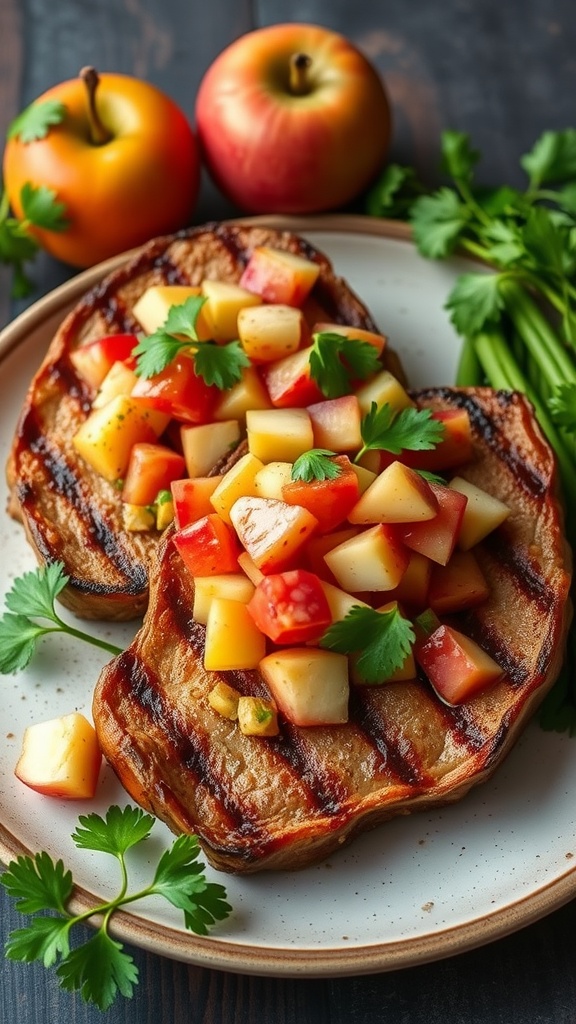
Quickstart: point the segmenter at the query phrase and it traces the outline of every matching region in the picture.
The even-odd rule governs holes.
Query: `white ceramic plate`
[[[224,883],[234,912],[204,940],[184,931],[176,910],[152,900],[116,917],[115,932],[124,940],[168,956],[209,967],[269,975],[343,975],[385,970],[444,957],[502,936],[544,915],[576,895],[576,741],[543,732],[533,723],[494,778],[451,808],[396,820],[359,839],[324,864],[302,872],[235,878],[208,871],[209,876]],[[3,736],[0,752],[0,854],[5,862],[24,850],[45,849],[69,865],[79,886],[76,903],[82,906],[117,891],[116,863],[105,856],[77,850],[70,838],[79,813],[104,812],[109,805],[126,799],[109,769],[103,772],[96,801],[80,805],[44,798],[20,785],[12,774],[25,725],[77,709],[89,714],[92,688],[105,656],[75,641],[47,638],[29,671],[1,679]],[[458,261],[438,265],[420,259],[401,227],[361,218],[325,218],[305,221],[285,220],[280,223],[301,231],[330,255],[335,266],[363,298],[401,355],[412,384],[443,384],[453,381],[459,346],[443,306],[450,287],[465,265]],[[58,322],[83,291],[104,274],[101,266],[78,276],[27,311],[0,336],[0,461],[4,464],[24,391]],[[16,576],[36,565],[18,526],[0,513],[1,597]],[[147,847],[135,852],[131,865],[133,885],[144,884],[171,834],[158,822]],[[91,626],[120,645],[129,641],[133,626]],[[1,509],[7,502],[2,480]]]

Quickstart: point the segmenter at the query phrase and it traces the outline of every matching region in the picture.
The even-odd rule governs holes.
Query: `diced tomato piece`
[[[164,412],[183,423],[202,424],[210,421],[213,408],[220,394],[218,387],[208,385],[195,371],[193,358],[181,353],[159,373],[149,378],[139,378],[131,394],[145,400],[150,407]]]
[[[456,705],[472,698],[478,693],[499,680],[504,674],[500,667],[475,641],[448,625],[442,624],[430,635],[424,639],[417,639],[414,648],[414,653],[416,660],[427,676],[433,688],[447,704]]]
[[[324,591],[317,576],[303,569],[295,569],[265,577],[257,586],[253,595],[248,604],[248,609],[259,629],[277,644],[300,644],[319,638],[332,621],[330,610]]]
[[[134,365],[135,361],[131,356],[133,349],[138,343],[138,338],[133,334],[124,333],[122,334],[108,335],[81,346],[71,352],[70,357],[77,371],[84,380],[94,388],[98,388],[115,362],[127,362]]]
[[[219,476],[175,479],[171,483],[171,489],[174,506],[174,513],[176,525],[178,529],[214,512],[214,508],[209,500],[219,482]]]
[[[215,512],[187,525],[174,533],[173,540],[186,566],[193,576],[207,576],[234,572],[238,571],[238,557],[240,549],[234,532]]]
[[[358,500],[359,496],[358,478],[347,456],[337,456],[333,461],[340,469],[339,475],[331,480],[291,481],[282,487],[282,498],[289,504],[298,505],[307,509],[318,521],[318,532],[327,533],[344,521]]]
[[[404,450],[398,455],[386,452],[381,452],[381,469],[396,459],[413,469],[419,469],[434,473],[440,473],[471,461],[474,454],[470,418],[466,409],[457,410],[437,410],[432,413],[432,419],[439,421],[444,426],[444,433],[441,441],[434,449],[420,451]]]
[[[141,442],[133,445],[121,495],[123,501],[136,505],[147,505],[154,502],[159,491],[169,488],[172,480],[182,476],[185,471],[185,464],[183,456],[163,445]]]
[[[438,501],[438,514],[431,519],[419,522],[394,524],[393,528],[398,536],[408,548],[426,556],[436,563],[446,565],[453,553],[458,537],[467,501],[465,496],[445,486],[431,482],[429,483]],[[452,495],[457,494],[465,501],[454,500]]]

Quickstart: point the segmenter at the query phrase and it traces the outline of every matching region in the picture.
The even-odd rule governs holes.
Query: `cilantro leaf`
[[[221,390],[229,389],[242,378],[242,369],[250,367],[250,360],[242,348],[239,341],[233,341],[220,345],[213,342],[202,342],[196,347],[194,355],[195,368],[197,375],[203,378],[206,384],[215,386]]]
[[[320,639],[320,646],[340,653],[352,655],[361,652],[355,663],[357,674],[366,684],[376,684],[386,681],[392,673],[402,665],[410,652],[414,637],[414,630],[410,621],[403,617],[396,605],[385,611],[377,611],[371,608],[354,605],[343,619],[332,624]]]
[[[293,464],[291,472],[291,480],[298,481],[311,482],[315,480],[321,481],[335,479],[341,474],[341,465],[333,461],[336,453],[326,449],[311,449],[298,457]]]
[[[203,872],[204,865],[197,861],[200,849],[196,836],[181,835],[174,842],[171,848],[162,855],[151,888],[151,892],[163,895],[173,905],[184,912],[186,927],[197,934],[206,935],[211,924],[223,919],[229,914],[231,909],[225,899],[226,895],[224,888],[216,884],[207,885]]]
[[[356,463],[367,450],[386,450],[398,455],[403,450],[431,450],[442,440],[444,432],[443,423],[433,418],[431,409],[418,409],[414,407],[408,407],[398,412],[387,403],[381,406],[372,401],[370,410],[361,422],[361,433],[363,445],[356,457]]]
[[[424,192],[424,188],[413,169],[396,164],[389,164],[369,191],[366,200],[366,209],[369,215],[381,217],[395,218],[403,218],[408,214],[415,199]]]
[[[85,1002],[92,1002],[102,1011],[107,1010],[113,1003],[118,993],[128,998],[132,998],[134,986],[138,983],[138,970],[131,956],[123,950],[122,944],[112,939],[106,931],[99,929],[93,937],[83,944],[70,951],[56,970],[62,988],[68,991],[79,991]]]
[[[479,152],[471,147],[469,137],[466,133],[448,130],[443,132],[441,137],[442,157],[442,168],[446,174],[452,177],[457,184],[469,185],[472,181],[474,168],[479,159]]]
[[[60,958],[69,955],[69,939],[70,917],[41,916],[34,919],[27,927],[13,930],[10,934],[5,946],[5,956],[10,959],[27,962],[42,961],[44,967],[49,968]]]
[[[568,129],[564,131],[545,131],[536,142],[530,152],[521,157],[520,162],[522,167],[528,175],[531,189],[536,189],[544,183],[568,181],[576,177],[576,129]]]
[[[136,357],[135,373],[145,378],[152,377],[162,372],[181,351],[186,351],[194,347],[190,344],[198,342],[196,323],[201,309],[206,300],[205,296],[190,296],[185,302],[171,307],[164,324],[150,335],[142,336],[133,353]]]
[[[327,398],[335,398],[347,394],[352,380],[363,380],[379,368],[379,354],[377,348],[368,342],[352,339],[334,332],[322,332],[314,335],[312,350],[310,354],[310,369],[311,375]]]
[[[38,639],[46,633],[46,629],[30,621],[27,617],[13,614],[6,612],[0,620],[0,673],[7,674],[25,669],[32,659]]]
[[[557,386],[549,399],[548,405],[554,422],[571,433],[576,433],[576,382],[572,381]]]
[[[20,195],[24,216],[30,223],[37,227],[58,232],[64,231],[68,227],[65,204],[57,201],[57,193],[52,189],[44,185],[36,186],[27,181],[22,187]]]
[[[464,335],[472,335],[482,330],[486,324],[497,321],[506,305],[500,291],[500,282],[504,277],[497,274],[467,273],[459,276],[446,302],[446,307],[451,313],[451,319],[458,332]]]
[[[199,341],[196,326],[199,313],[207,300],[204,295],[189,296],[182,304],[171,306],[166,319],[162,327],[162,331],[171,336],[179,335],[194,341]]]
[[[410,212],[410,218],[415,242],[419,251],[423,256],[434,259],[441,258],[453,253],[470,219],[470,214],[466,204],[462,202],[454,189],[443,187],[432,195],[423,196],[415,201]]]
[[[72,874],[65,870],[62,860],[54,863],[47,853],[41,852],[33,856],[21,856],[11,863],[0,879],[0,883],[5,887],[9,895],[17,900],[16,909],[23,913],[35,913],[45,909],[64,913],[66,904],[72,894]]]
[[[106,852],[118,857],[123,855],[129,848],[146,840],[149,836],[155,819],[141,809],[128,806],[122,809],[115,805],[107,810],[105,818],[93,812],[79,817],[80,825],[71,836],[77,848]]]
[[[6,605],[14,613],[31,617],[44,617],[49,619],[53,618],[55,600],[68,583],[68,576],[64,574],[64,567],[62,562],[55,562],[26,573],[15,579],[11,589],[6,596]]]
[[[66,115],[66,107],[61,101],[54,99],[49,99],[42,101],[35,101],[15,117],[8,128],[7,137],[13,139],[19,138],[21,142],[25,144],[45,138],[51,127],[60,124]]]

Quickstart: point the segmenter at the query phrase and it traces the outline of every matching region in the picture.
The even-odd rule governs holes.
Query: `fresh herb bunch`
[[[576,508],[576,211],[576,128],[557,132],[545,132],[519,161],[527,179],[525,190],[508,187],[480,188],[474,179],[479,156],[466,134],[448,130],[441,136],[441,167],[450,182],[430,192],[412,168],[391,164],[367,196],[367,211],[374,216],[408,218],[417,248],[425,258],[444,259],[457,252],[466,252],[486,265],[460,275],[445,305],[463,342],[456,384],[473,386],[484,384],[525,393],[533,404],[541,426],[556,454],[567,507]],[[576,634],[574,628],[569,638],[569,654],[565,670],[542,706],[541,721],[544,727],[576,734]],[[571,516],[567,523],[568,540],[576,548],[576,527]]]
[[[127,851],[149,839],[155,819],[138,808],[112,806],[108,809],[104,818],[95,813],[81,816],[72,840],[78,848],[106,853],[116,858],[120,867],[120,888],[116,897],[75,915],[68,910],[73,892],[73,878],[60,859],[55,863],[45,851],[32,856],[21,856],[9,864],[0,881],[10,896],[17,900],[16,909],[24,914],[37,915],[25,927],[14,930],[8,937],[5,949],[7,958],[28,962],[41,961],[47,969],[55,965],[61,988],[70,991],[79,991],[83,999],[107,1011],[119,994],[130,998],[138,981],[138,970],[132,958],[109,933],[110,922],[115,911],[143,898],[156,895],[163,897],[183,913],[185,927],[196,934],[206,935],[213,924],[226,918],[230,912],[224,886],[206,881],[203,863],[198,861],[200,850],[196,835],[180,835],[161,856],[149,885],[137,892],[128,892]],[[74,925],[86,923],[96,915],[99,919],[97,930],[89,940],[72,946],[70,940]]]

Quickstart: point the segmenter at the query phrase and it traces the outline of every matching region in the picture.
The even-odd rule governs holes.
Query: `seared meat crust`
[[[321,273],[306,308],[310,321],[328,320],[376,330],[369,313],[345,282],[335,274],[328,259],[304,240],[287,231],[228,224],[211,224],[152,241],[124,266],[91,290],[67,317],[54,338],[30,386],[17,427],[6,473],[10,490],[9,512],[21,521],[40,564],[63,561],[70,580],[60,600],[82,618],[126,620],[142,616],[147,604],[149,562],[160,538],[157,532],[137,533],[124,531],[118,492],[83,462],[72,446],[72,438],[88,414],[93,395],[76,372],[69,356],[73,349],[109,333],[133,332],[139,329],[131,312],[139,296],[152,284],[199,284],[204,277],[237,282],[255,245],[268,245],[292,251],[320,263]]]
[[[568,598],[571,568],[557,496],[554,457],[535,422],[528,402],[521,395],[482,389],[443,389],[417,392],[419,403],[438,409],[466,407],[473,422],[475,458],[461,473],[511,505],[512,516],[482,545],[481,562],[492,588],[489,600],[460,618],[461,628],[476,638],[505,669],[505,678],[490,690],[455,709],[440,702],[424,679],[376,687],[354,687],[347,725],[301,729],[283,722],[280,737],[265,740],[242,735],[236,725],[212,711],[206,697],[218,677],[202,668],[204,628],[192,619],[193,584],[176,551],[169,530],[155,554],[151,599],[144,623],[130,647],[103,670],[95,690],[93,714],[102,750],[131,797],[178,832],[196,832],[211,864],[230,873],[300,868],[330,855],[360,831],[374,827],[390,817],[457,800],[492,774],[553,682],[560,668],[571,610]],[[258,672],[234,672],[221,675],[242,692],[269,696]]]

